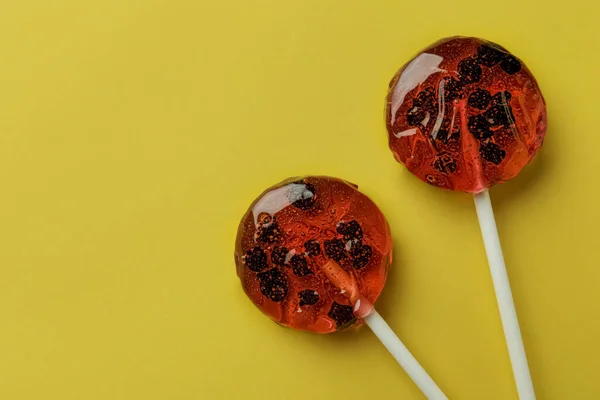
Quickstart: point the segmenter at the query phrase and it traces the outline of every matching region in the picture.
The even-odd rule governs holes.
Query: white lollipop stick
[[[319,266],[321,270],[333,285],[339,289],[349,300],[353,306],[353,312],[355,316],[362,318],[409,376],[421,390],[429,400],[447,400],[447,398],[385,321],[377,312],[367,298],[363,297],[360,293],[358,284],[354,276],[345,271],[335,260],[330,260]]]
[[[535,400],[535,395],[519,325],[505,264],[499,238],[491,202],[488,189],[474,195],[475,204],[485,247],[499,311],[518,393],[520,400]]]
[[[376,310],[372,309],[370,313],[363,319],[373,332],[423,393],[429,400],[447,400],[447,398],[441,390],[414,357],[403,343]]]

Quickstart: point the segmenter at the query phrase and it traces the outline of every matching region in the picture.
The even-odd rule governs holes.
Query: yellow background
[[[419,391],[368,330],[319,337],[279,327],[263,316],[244,296],[234,271],[233,248],[237,223],[252,200],[266,187],[292,175],[327,174],[353,181],[379,204],[393,228],[396,260],[377,308],[451,399],[517,399],[472,200],[468,195],[442,192],[418,181],[391,158],[383,123],[383,101],[389,79],[416,51],[441,37],[457,34],[480,36],[501,43],[524,60],[537,77],[548,104],[549,128],[546,142],[535,162],[514,180],[491,191],[538,399],[600,399],[600,273],[598,252],[600,146],[599,111],[600,32],[597,2],[447,1],[361,1],[52,0],[1,1],[0,14],[0,399],[422,399]]]

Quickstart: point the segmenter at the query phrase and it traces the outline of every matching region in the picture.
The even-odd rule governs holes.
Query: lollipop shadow
[[[394,256],[392,264],[389,269],[385,287],[375,305],[378,312],[385,318],[393,313],[394,305],[401,304],[401,297],[403,292],[400,287],[401,282],[403,282],[402,275],[403,271],[400,266],[405,264],[399,259],[402,254],[398,249],[398,245],[394,244],[393,252]]]
[[[500,185],[494,187],[492,195],[494,206],[498,211],[502,209],[504,205],[516,200],[521,196],[526,196],[533,190],[538,190],[547,184],[547,180],[551,175],[551,170],[554,164],[549,160],[547,152],[542,149],[526,167],[512,180]]]

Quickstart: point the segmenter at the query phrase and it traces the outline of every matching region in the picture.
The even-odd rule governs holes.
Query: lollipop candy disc
[[[263,312],[281,325],[319,333],[327,333],[361,324],[361,309],[375,302],[384,286],[392,255],[392,243],[389,227],[384,216],[370,199],[358,191],[356,186],[335,178],[321,177],[304,177],[285,181],[268,189],[255,200],[243,217],[238,231],[235,250],[237,272],[245,292],[254,304]]]
[[[389,136],[389,145],[396,159],[422,180],[440,188],[477,193],[493,185],[513,178],[529,162],[541,145],[545,135],[547,122],[545,102],[535,79],[524,63],[499,45],[478,38],[450,37],[439,41],[422,51],[395,74],[390,83],[386,102],[386,124]]]

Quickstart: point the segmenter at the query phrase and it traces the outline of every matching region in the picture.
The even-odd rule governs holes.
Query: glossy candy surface
[[[545,102],[535,79],[523,62],[499,45],[477,38],[454,37],[441,40],[421,52],[397,72],[390,82],[386,106],[386,124],[389,136],[389,145],[396,159],[422,180],[440,188],[476,193],[495,184],[511,179],[528,163],[542,144],[547,126]]]
[[[358,191],[356,186],[335,178],[323,177],[304,177],[285,181],[268,189],[254,201],[242,219],[237,236],[235,251],[237,271],[245,293],[262,312],[284,326],[321,333],[328,333],[360,324],[360,299],[364,305],[375,302],[384,286],[392,256],[392,245],[389,227],[382,213],[370,199]]]

